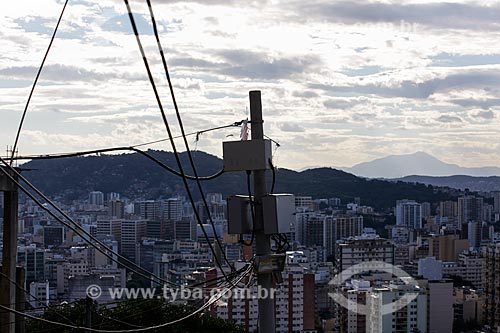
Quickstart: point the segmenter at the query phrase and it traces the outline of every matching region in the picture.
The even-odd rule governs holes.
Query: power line
[[[112,250],[74,221],[63,211],[49,199],[14,168],[9,165],[4,159],[0,157],[0,161],[49,204],[60,214],[74,225],[75,227],[63,220],[40,202],[37,198],[24,187],[2,167],[0,170],[3,173],[39,206],[51,216],[61,223],[66,226],[79,235],[88,243],[108,258],[117,263],[122,265],[131,271],[149,280],[155,279],[166,284],[176,286],[177,285],[167,280],[161,278],[134,263],[127,258]],[[111,255],[109,253],[113,254],[122,260],[147,273],[149,276],[132,268],[116,259]],[[79,230],[88,237],[104,248],[104,250],[87,240],[78,230]]]
[[[27,294],[27,295],[31,297],[40,304],[41,304],[43,308],[48,309],[49,309],[49,306],[45,304],[45,303],[35,296],[31,294],[31,293],[21,286],[15,281],[14,281],[7,275],[0,271],[0,275],[5,278],[16,287],[20,290]],[[76,324],[73,321],[57,311],[55,312],[62,318],[66,320],[72,324]]]
[[[223,256],[228,266],[232,267],[229,262],[216,231],[215,225],[213,220],[199,179],[196,166],[193,159],[186,136],[181,115],[180,114],[175,95],[172,82],[170,76],[162,45],[160,40],[155,18],[150,0],[147,0],[147,2],[151,18],[153,29],[159,52],[161,56],[162,64],[164,69],[177,118],[191,166],[192,167],[200,195],[204,204],[216,241]]]
[[[30,101],[34,92],[36,86],[42,70],[45,62],[54,40],[60,23],[62,19],[64,12],[69,0],[66,0],[64,4],[58,20],[54,30],[50,41],[42,61],[40,66],[38,70],[25,106],[19,125],[13,147],[12,152],[11,158],[13,158],[15,154],[24,121],[26,116]],[[11,166],[13,162],[11,159]]]
[[[138,152],[143,150],[134,150],[134,148],[145,146],[171,140],[167,138],[168,139],[161,139],[137,144],[129,146],[112,147],[93,150],[81,151],[65,153],[59,153],[47,154],[33,155],[15,156],[6,160],[18,160],[41,159],[59,158],[72,157],[93,154],[107,152],[125,150],[135,151]],[[239,121],[231,124],[206,129],[193,132],[186,134],[186,136],[197,135],[211,131],[232,127],[239,127],[243,121]],[[176,139],[183,137],[181,135],[173,138]]]
[[[178,323],[195,315],[203,311],[210,306],[216,302],[232,289],[226,288],[217,294],[219,295],[213,295],[210,300],[201,307],[194,311],[181,318],[165,323],[158,325],[148,327],[131,329],[132,330],[103,330],[91,328],[88,328],[84,326],[72,325],[67,324],[36,317],[10,308],[0,304],[0,308],[6,310],[15,314],[23,316],[30,319],[42,322],[53,325],[57,325],[63,327],[80,330],[86,330],[91,332],[106,333],[123,333],[142,332],[161,328],[172,325]],[[238,283],[251,271],[252,267],[251,265],[244,276],[243,274],[235,283]]]
[[[22,156],[13,158],[16,160],[24,160],[28,159],[33,160],[42,160],[57,159],[75,157],[95,154],[116,151],[133,151],[142,155],[151,160],[166,170],[180,177],[182,177],[181,173],[162,162],[158,159],[153,156],[149,153],[134,147],[130,146],[131,147],[116,147],[106,148],[94,150],[82,151],[70,153],[58,154],[44,155]],[[214,179],[220,176],[225,172],[222,168],[221,170],[212,175],[203,177],[194,177],[189,175],[185,175],[185,177],[191,180],[199,179],[203,181],[210,180]]]
[[[185,136],[189,136],[196,135],[198,139],[198,137],[202,134],[211,131],[227,128],[232,127],[236,127],[240,126],[243,122],[243,119],[242,121],[236,122],[232,124],[220,126],[204,130],[197,131],[195,132],[191,132],[184,135],[182,135],[174,136],[173,139],[183,138]],[[170,139],[168,138],[164,138],[166,139],[162,139],[145,143],[134,145],[131,147],[138,147],[148,145],[150,145],[162,142],[169,141]]]
[[[221,271],[224,276],[226,275],[211,243],[208,236],[195,205],[195,203],[187,182],[182,164],[180,160],[168,121],[165,113],[163,107],[149,64],[139,36],[138,30],[128,0],[124,0],[132,27],[147,73],[151,85],[162,117],[163,122],[166,128],[174,154],[179,170],[182,175],[183,182],[194,212],[203,234],[208,244],[216,262]],[[227,260],[228,267],[233,268]],[[224,256],[226,260],[228,258]]]

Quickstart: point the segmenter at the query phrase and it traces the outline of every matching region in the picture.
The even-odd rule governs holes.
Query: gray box
[[[228,223],[228,234],[248,234],[253,232],[253,221],[251,213],[250,201],[248,196],[240,195],[235,195],[227,197]]]
[[[270,234],[287,233],[291,231],[291,224],[294,223],[295,215],[295,202],[294,195],[290,194],[270,194],[263,197],[262,201],[264,214],[264,230],[265,234]]]
[[[224,171],[234,171],[257,170],[265,170],[270,168],[269,161],[272,156],[271,140],[248,140],[246,141],[233,141],[223,142],[223,151]]]

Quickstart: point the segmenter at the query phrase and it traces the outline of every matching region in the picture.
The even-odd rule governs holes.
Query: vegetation
[[[63,199],[70,200],[86,198],[89,191],[118,192],[131,198],[155,199],[184,193],[181,179],[163,169],[143,156],[135,154],[107,155],[67,158],[55,160],[37,160],[24,164],[23,167],[31,170],[24,172],[26,176],[45,193],[53,196],[60,195]],[[351,202],[355,197],[360,197],[363,205],[369,205],[379,210],[387,210],[395,205],[396,200],[407,198],[423,202],[433,202],[450,199],[450,194],[442,192],[430,185],[364,179],[345,172],[330,168],[317,168],[300,172],[284,169],[277,169],[275,192],[290,193],[298,195],[309,195],[315,198],[323,198],[340,197],[343,203]],[[233,194],[243,194],[247,192],[245,172],[228,172],[216,179],[204,183],[205,192],[219,192],[226,196]],[[223,162],[215,156],[197,151],[195,159],[200,176],[211,175],[222,169]],[[166,164],[177,169],[173,153],[149,150],[149,153]],[[186,154],[180,155],[184,166],[189,166]],[[191,167],[185,167],[187,174],[193,174]],[[268,175],[269,185],[271,181],[270,171]],[[193,189],[195,184],[190,182]]]
[[[160,325],[183,317],[197,309],[189,306],[173,305],[167,303],[162,299],[152,299],[150,300],[132,300],[119,303],[115,308],[108,309],[93,302],[90,307],[85,304],[87,300],[82,300],[74,304],[61,306],[53,306],[43,314],[42,318],[71,325],[86,326],[87,309],[92,308],[92,328],[107,330],[123,330]],[[244,332],[243,328],[230,321],[216,318],[205,313],[201,313],[180,322],[154,330],[149,332],[189,333],[207,333]],[[75,332],[71,329],[45,323],[35,320],[28,320],[26,326],[26,332],[55,332],[60,333]]]

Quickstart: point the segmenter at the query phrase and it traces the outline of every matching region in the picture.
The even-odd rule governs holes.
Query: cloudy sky
[[[500,166],[500,1],[445,2],[425,1],[316,1],[262,0],[248,1],[226,0],[152,0],[181,112],[188,132],[231,123],[247,117],[248,90],[262,89],[266,134],[281,143],[275,157],[277,166],[298,169],[308,166],[348,166],[388,155],[425,151],[447,162],[467,166]],[[19,146],[20,154],[63,152],[134,144],[167,137],[127,16],[124,3],[119,0],[70,0],[29,109]],[[0,142],[2,149],[13,144],[18,123],[32,83],[63,5],[62,0],[20,0],[0,5]],[[152,30],[145,1],[130,0],[172,126],[176,124]],[[203,134],[195,148],[221,156],[222,142],[228,135],[239,136],[238,128]],[[171,149],[167,143],[150,146],[155,149]]]

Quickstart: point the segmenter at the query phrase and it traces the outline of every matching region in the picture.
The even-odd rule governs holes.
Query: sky
[[[187,0],[152,0],[179,107],[187,132],[230,124],[248,117],[248,91],[261,89],[265,133],[281,144],[274,156],[277,167],[297,169],[313,166],[348,166],[386,156],[424,151],[446,162],[468,167],[500,166],[500,2],[487,0],[462,2],[406,1]],[[31,102],[19,143],[19,155],[57,153],[135,144],[165,138],[166,133],[122,0],[70,0]],[[0,148],[11,146],[32,84],[63,5],[62,0],[20,0],[0,5]],[[175,134],[179,132],[145,1],[130,0],[168,119]],[[197,142],[190,136],[191,148],[222,156],[222,141],[239,139],[239,127],[201,134]],[[170,144],[164,143],[149,146],[153,149],[171,150]],[[182,140],[176,142],[183,151]]]

